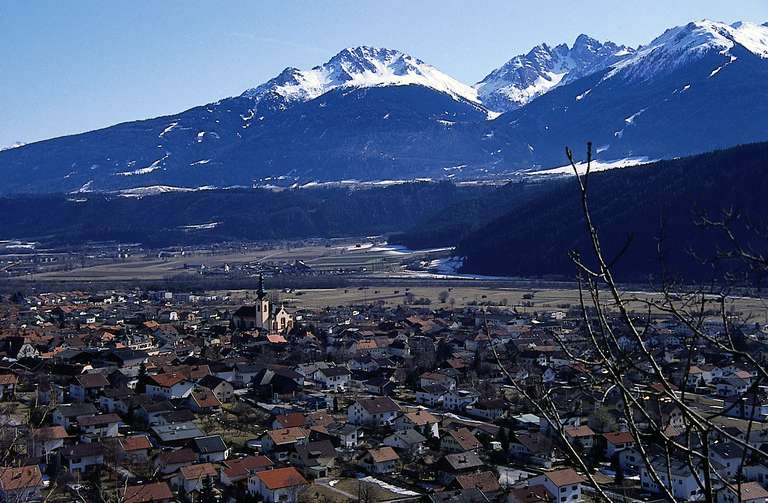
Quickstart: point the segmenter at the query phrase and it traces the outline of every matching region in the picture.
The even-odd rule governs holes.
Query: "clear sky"
[[[0,2],[0,147],[98,128],[119,122],[172,113],[239,93],[276,75],[287,66],[308,68],[324,62],[342,48],[357,45],[373,45],[404,50],[466,83],[474,83],[513,56],[541,42],[571,44],[579,33],[634,46],[648,42],[666,28],[704,18],[726,21],[768,22],[768,0],[490,0],[482,1],[428,0],[200,1],[6,0]]]

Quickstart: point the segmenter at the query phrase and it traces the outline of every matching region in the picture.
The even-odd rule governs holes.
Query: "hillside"
[[[370,235],[403,231],[425,214],[465,200],[479,197],[492,189],[484,187],[457,187],[449,183],[415,183],[389,187],[358,190],[335,188],[289,190],[277,192],[263,189],[206,190],[191,192],[173,192],[140,198],[98,194],[70,196],[54,195],[0,197],[0,239],[22,239],[42,241],[47,244],[77,244],[88,241],[112,241],[160,246],[239,240],[253,241]]]
[[[590,205],[608,257],[612,257],[620,251],[629,236],[634,236],[630,246],[615,268],[622,279],[640,280],[661,272],[657,248],[659,237],[663,236],[664,262],[670,272],[692,278],[705,278],[712,271],[695,260],[691,252],[703,257],[712,257],[718,246],[725,246],[718,234],[695,224],[701,214],[717,216],[725,208],[732,208],[740,214],[742,223],[748,219],[757,225],[765,223],[768,205],[764,195],[768,189],[768,143],[760,143],[632,168],[621,169],[594,174],[590,180]],[[554,274],[572,278],[576,270],[568,257],[569,250],[577,250],[587,257],[589,249],[575,179],[570,179],[481,227],[460,241],[456,254],[465,258],[462,272],[496,275],[537,276]],[[765,250],[767,242],[754,239],[754,234],[744,233],[745,239],[752,236],[745,244]]]

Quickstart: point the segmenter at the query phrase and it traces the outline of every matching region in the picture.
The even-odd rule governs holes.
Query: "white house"
[[[154,399],[163,400],[167,400],[177,398],[185,398],[191,393],[195,383],[187,378],[183,373],[168,373],[153,375],[148,377],[148,382],[146,386],[146,394]]]
[[[691,471],[687,463],[680,460],[673,460],[669,469],[672,476],[672,480],[668,482],[666,461],[658,458],[652,463],[659,478],[666,487],[671,487],[676,498],[686,501],[694,501],[702,499],[703,495],[698,483],[696,476]],[[643,462],[640,467],[640,481],[642,490],[660,495],[661,491]],[[699,469],[698,477],[701,479],[703,476]]]
[[[394,401],[387,397],[375,397],[356,400],[348,409],[348,422],[355,425],[370,426],[381,426],[393,424],[397,416],[400,412],[400,408]]]
[[[479,394],[471,390],[456,389],[446,394],[443,401],[443,408],[453,411],[463,411],[465,408],[474,403],[479,399]]]
[[[528,487],[540,485],[544,487],[556,502],[581,502],[581,484],[586,480],[571,467],[547,472],[528,480]]]
[[[210,463],[202,463],[200,464],[194,464],[181,467],[176,475],[171,479],[173,487],[177,489],[182,489],[184,493],[189,494],[195,491],[200,491],[203,486],[203,482],[206,477],[210,477],[212,482],[218,478],[218,473],[215,466]]]
[[[348,388],[351,375],[350,374],[349,370],[343,367],[329,367],[319,369],[314,372],[313,378],[325,389],[336,391],[342,391]]]
[[[252,495],[258,495],[267,503],[295,503],[298,499],[302,491],[307,488],[309,484],[297,469],[293,467],[287,467],[257,472],[248,478],[248,492]]]
[[[448,389],[441,385],[434,384],[432,385],[426,386],[421,389],[416,391],[416,402],[431,407],[439,407],[443,402],[445,397],[448,393]]]

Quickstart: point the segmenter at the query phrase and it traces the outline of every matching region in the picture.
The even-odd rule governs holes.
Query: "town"
[[[565,502],[598,501],[600,496],[588,477],[613,501],[651,501],[664,498],[644,460],[662,467],[663,451],[637,443],[636,420],[628,421],[614,391],[599,381],[588,384],[579,341],[585,325],[578,305],[564,304],[537,309],[535,294],[526,295],[528,310],[518,305],[454,305],[450,286],[431,301],[409,298],[390,306],[380,302],[307,308],[298,303],[287,307],[260,275],[254,289],[241,298],[226,294],[140,290],[87,292],[17,293],[2,296],[0,307],[0,394],[2,398],[0,498],[4,501],[234,502],[357,501]],[[675,389],[684,390],[693,410],[712,416],[729,436],[718,436],[709,446],[711,463],[719,467],[718,502],[765,501],[768,466],[762,456],[749,454],[736,439],[758,448],[768,441],[768,403],[756,373],[718,351],[690,356],[683,341],[687,328],[659,313],[645,331]],[[644,399],[667,435],[683,440],[686,433],[681,411],[660,392],[658,382],[638,372],[627,376],[631,391]],[[657,470],[680,501],[701,499],[700,472],[683,458]],[[758,359],[768,358],[767,325],[753,322],[745,327],[743,342]],[[548,386],[557,392],[553,403],[563,420],[560,426],[550,424],[529,397]],[[707,325],[713,334],[724,329],[714,318]],[[567,452],[577,452],[584,464],[573,463]],[[747,389],[757,389],[747,402],[743,397]],[[558,341],[572,341],[567,352]]]

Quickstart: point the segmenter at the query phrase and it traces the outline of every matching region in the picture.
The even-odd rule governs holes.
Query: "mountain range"
[[[645,46],[632,48],[579,35],[572,46],[543,44],[495,69],[474,86],[465,85],[415,57],[395,50],[360,47],[345,49],[325,63],[309,70],[289,68],[265,83],[232,97],[168,116],[120,124],[95,131],[38,142],[0,151],[1,193],[120,191],[140,187],[167,186],[175,187],[288,186],[317,182],[347,180],[505,178],[525,170],[538,170],[563,164],[563,147],[593,140],[600,160],[669,158],[767,139],[768,95],[768,25],[700,21],[669,29]]]

